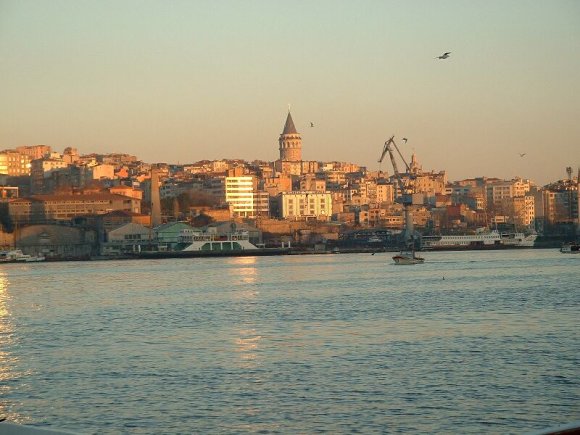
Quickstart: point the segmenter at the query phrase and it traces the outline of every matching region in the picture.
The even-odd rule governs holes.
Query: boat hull
[[[564,244],[560,249],[561,254],[562,253],[569,254],[580,254],[580,244],[578,243],[566,243],[568,244]]]
[[[519,233],[501,233],[494,231],[494,232],[471,235],[423,236],[421,244],[421,250],[445,250],[449,251],[454,250],[491,250],[514,249],[533,248],[537,236],[536,234],[526,235]]]
[[[449,245],[427,246],[422,246],[420,250],[423,251],[456,251],[479,250],[497,250],[520,249],[532,249],[532,246],[501,245],[481,245],[476,243],[468,245]]]
[[[424,263],[424,259],[420,257],[403,255],[398,255],[393,257],[393,261],[394,261],[396,265],[411,265],[420,264]]]
[[[290,248],[258,248],[256,249],[241,250],[217,251],[216,250],[210,251],[144,251],[129,254],[132,258],[149,259],[178,258],[212,257],[233,257],[256,256],[267,256],[286,255],[290,253]]]
[[[33,255],[25,254],[19,249],[15,249],[8,251],[0,251],[0,263],[20,263],[39,262],[47,260],[43,255]]]

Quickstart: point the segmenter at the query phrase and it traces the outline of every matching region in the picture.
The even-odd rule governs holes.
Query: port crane
[[[388,153],[389,154],[395,177],[400,195],[396,197],[395,201],[401,203],[404,209],[404,221],[405,225],[404,240],[406,246],[409,247],[413,242],[413,232],[414,234],[412,211],[414,187],[414,183],[410,168],[395,142],[393,135],[385,142],[382,153],[378,161],[380,164]],[[393,150],[396,150],[404,164],[409,175],[409,179],[403,179],[399,171]]]

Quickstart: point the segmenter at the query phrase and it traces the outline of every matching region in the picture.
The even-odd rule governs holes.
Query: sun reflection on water
[[[8,349],[14,342],[14,327],[9,307],[10,295],[8,291],[9,283],[7,276],[4,272],[0,271],[0,398],[8,396],[12,389],[11,382],[18,377],[15,370],[18,360]],[[3,417],[13,421],[20,421],[19,416],[10,411],[10,403],[5,400],[0,400],[0,418]]]
[[[239,413],[244,416],[246,423],[240,426],[236,425],[234,431],[245,430],[243,431],[257,432],[265,427],[260,422],[262,409],[259,405],[259,398],[265,381],[261,372],[264,338],[259,331],[259,320],[260,293],[257,289],[260,277],[256,257],[239,257],[232,260],[232,275],[239,286],[235,286],[232,292],[232,298],[238,306],[240,316],[239,321],[232,331],[234,362],[238,381],[242,386],[243,393],[249,398],[238,409]],[[247,423],[248,419],[254,423]]]
[[[250,329],[246,330],[239,330],[239,336],[236,340],[236,344],[237,346],[236,351],[240,353],[240,357],[242,360],[249,361],[256,360],[257,356],[256,352],[259,350],[260,341],[262,338],[262,336],[257,334],[257,331],[254,329]]]
[[[234,273],[239,276],[240,282],[247,284],[256,284],[258,276],[258,272],[256,266],[256,257],[235,257],[232,262],[235,267],[234,269]]]

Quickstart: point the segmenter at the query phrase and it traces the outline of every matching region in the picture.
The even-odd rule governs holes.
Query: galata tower
[[[279,142],[280,160],[285,161],[292,161],[294,162],[301,161],[301,149],[302,145],[300,136],[296,129],[289,110],[283,131],[280,135]]]

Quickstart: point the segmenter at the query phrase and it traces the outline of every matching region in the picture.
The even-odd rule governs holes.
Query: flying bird
[[[406,144],[408,139],[407,138],[402,138],[402,139]]]
[[[451,53],[452,52],[445,52],[445,53],[435,58],[440,59],[447,59]]]
[[[312,122],[310,122],[310,127],[314,127],[314,123]]]
[[[521,157],[523,157],[527,154],[525,153],[519,153],[520,158]]]

